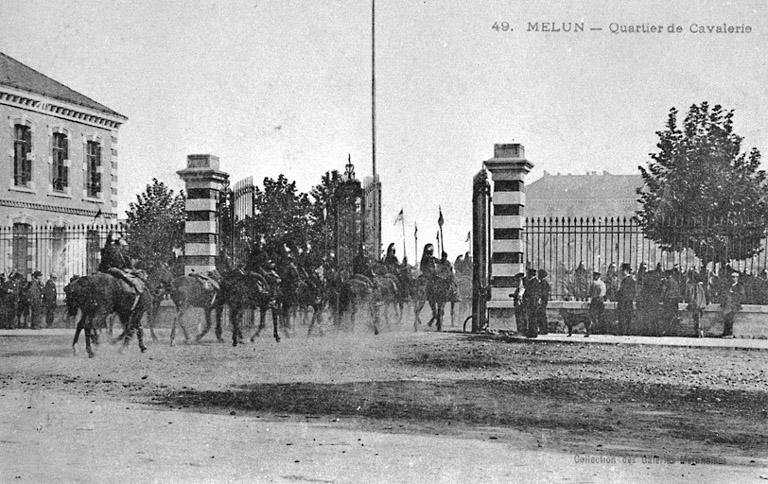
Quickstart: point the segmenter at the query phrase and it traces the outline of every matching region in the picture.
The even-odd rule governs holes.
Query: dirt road
[[[363,481],[620,482],[634,481],[763,482],[768,475],[767,352],[712,349],[512,342],[454,334],[413,333],[357,334],[316,338],[296,337],[277,344],[265,337],[253,344],[236,348],[208,341],[200,345],[168,347],[167,342],[152,344],[148,353],[140,354],[134,345],[121,355],[115,347],[100,345],[96,359],[70,353],[70,337],[53,331],[32,336],[0,336],[1,481],[6,482],[112,481],[207,482],[255,481],[359,482]]]

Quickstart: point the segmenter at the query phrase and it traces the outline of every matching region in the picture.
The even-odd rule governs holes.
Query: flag
[[[472,231],[468,232],[467,237],[465,241],[465,242],[469,242],[471,239],[471,232]]]
[[[444,219],[441,208],[439,205],[439,213],[438,224],[441,228],[442,227],[444,223]]]
[[[418,229],[417,225],[418,224],[414,223],[414,236],[417,237]]]
[[[394,223],[394,225],[397,225],[399,223],[404,222],[404,215],[402,207],[400,211],[398,214]]]
[[[95,216],[94,217],[94,221],[103,215],[101,208],[99,208]]]

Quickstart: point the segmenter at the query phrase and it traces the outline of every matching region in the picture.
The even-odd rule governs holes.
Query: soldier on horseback
[[[119,232],[113,231],[109,231],[105,245],[101,252],[101,259],[99,267],[99,272],[107,273],[127,283],[130,288],[135,292],[136,300],[138,302],[139,297],[145,288],[145,282],[133,268],[131,259],[127,253],[127,244]]]
[[[436,274],[436,260],[434,256],[434,248],[431,243],[425,245],[420,263],[420,268],[421,276],[425,278],[429,279],[433,278]]]
[[[396,267],[399,266],[399,261],[395,253],[396,251],[394,243],[390,243],[387,249],[385,257],[383,261],[386,267],[392,272],[394,272]]]

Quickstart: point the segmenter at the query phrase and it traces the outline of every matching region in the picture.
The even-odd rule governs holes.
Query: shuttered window
[[[68,158],[68,140],[66,135],[62,133],[54,133],[52,141],[52,186],[54,191],[65,192],[69,184],[69,170],[65,163]]]
[[[32,143],[31,142],[31,129],[29,126],[16,124],[14,128],[14,186],[28,187],[32,178],[32,163],[29,155],[31,152]]]
[[[101,147],[100,143],[93,141],[88,141],[86,147],[86,176],[87,196],[97,198],[102,190],[102,185],[101,174],[99,169],[101,165]]]

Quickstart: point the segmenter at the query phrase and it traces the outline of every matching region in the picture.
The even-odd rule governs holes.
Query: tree
[[[127,235],[128,249],[131,256],[139,261],[143,268],[150,268],[164,262],[171,262],[174,258],[174,249],[182,249],[184,240],[185,200],[183,192],[177,194],[163,183],[153,178],[152,184],[148,184],[144,192],[137,196],[137,201],[129,204],[129,209],[126,213],[128,234]]]
[[[241,225],[248,236],[249,242],[253,243],[263,237],[266,242],[266,249],[273,253],[282,251],[284,245],[294,250],[306,248],[310,226],[312,221],[311,204],[308,195],[297,190],[295,181],[289,181],[284,175],[280,174],[277,179],[265,178],[263,188],[255,187],[255,215],[246,219]]]
[[[312,212],[312,225],[310,235],[312,246],[318,248],[318,252],[322,255],[326,255],[335,250],[335,246],[337,226],[337,205],[336,198],[337,190],[343,181],[338,171],[334,170],[324,174],[321,178],[321,182],[310,190],[310,195],[313,199]]]
[[[665,129],[656,133],[659,139],[657,146],[659,151],[651,154],[647,168],[639,167],[645,185],[637,191],[643,208],[638,212],[638,218],[646,236],[655,241],[665,250],[679,251],[685,249],[691,250],[705,263],[720,263],[748,258],[760,252],[768,214],[768,207],[765,171],[759,169],[760,153],[755,147],[747,154],[741,152],[742,137],[733,132],[733,110],[726,111],[719,104],[711,108],[707,102],[691,106],[682,126],[678,128],[677,111],[674,107],[669,113]]]

